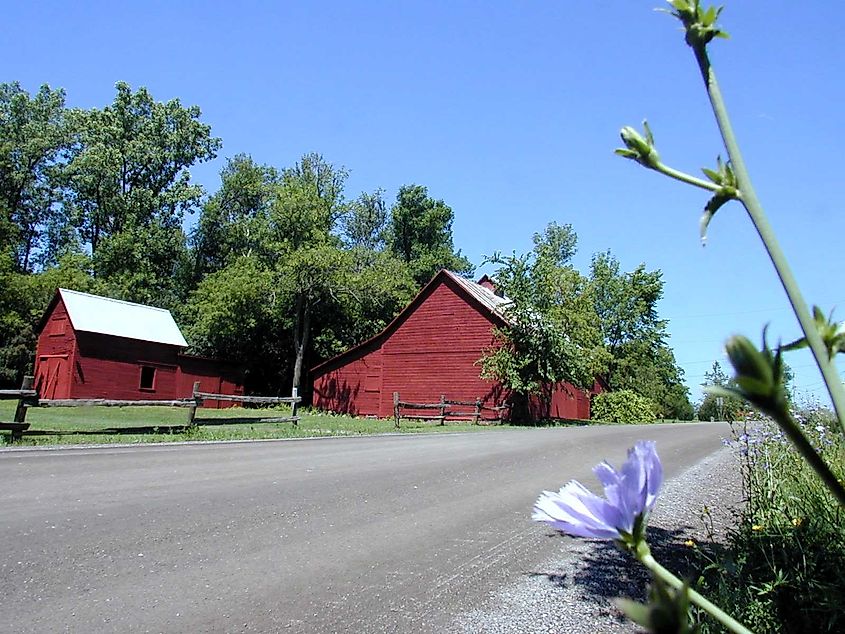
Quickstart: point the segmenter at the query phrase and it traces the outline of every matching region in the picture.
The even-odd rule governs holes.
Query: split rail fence
[[[99,398],[87,399],[40,399],[37,392],[33,387],[33,377],[25,376],[20,390],[0,390],[0,399],[18,399],[13,422],[0,422],[0,430],[12,431],[11,440],[21,440],[23,432],[29,429],[30,424],[25,421],[27,410],[34,407],[74,407],[91,406],[114,407],[182,407],[187,409],[187,423],[189,427],[200,424],[213,422],[221,424],[291,422],[296,426],[298,422],[297,407],[301,400],[295,388],[291,397],[272,397],[209,393],[199,391],[199,382],[194,383],[191,397],[180,399],[158,400],[128,400]],[[195,413],[205,400],[211,400],[270,405],[291,404],[291,416],[273,417],[232,417],[198,418]]]
[[[447,420],[457,421],[470,420],[475,424],[483,422],[501,422],[503,412],[508,409],[510,405],[488,406],[482,405],[481,399],[477,398],[473,401],[461,401],[445,399],[445,395],[440,395],[440,401],[436,403],[420,403],[401,401],[399,392],[393,392],[393,406],[395,427],[400,428],[400,419],[432,421],[444,425]],[[485,411],[491,411],[496,414],[493,418],[482,418]],[[424,413],[416,413],[420,411],[432,410],[432,414]],[[402,409],[415,411],[413,413],[403,413]],[[474,408],[471,410],[465,409],[470,407]],[[463,409],[452,409],[458,407]]]

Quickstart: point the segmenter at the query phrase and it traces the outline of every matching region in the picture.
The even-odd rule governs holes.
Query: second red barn
[[[481,378],[479,361],[489,347],[498,345],[492,329],[507,325],[503,310],[510,301],[496,295],[486,276],[477,283],[442,269],[379,335],[313,368],[313,405],[318,408],[339,413],[388,417],[393,414],[393,392],[399,392],[402,401],[433,403],[444,394],[448,400],[473,401],[478,397],[488,408],[509,400],[509,394],[500,384]],[[588,419],[590,415],[590,394],[567,383],[548,387],[548,398],[532,400],[532,414],[537,418]],[[593,391],[601,391],[597,383]]]

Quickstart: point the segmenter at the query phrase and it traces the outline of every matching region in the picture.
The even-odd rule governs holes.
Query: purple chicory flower
[[[603,485],[605,498],[598,497],[576,481],[570,481],[557,492],[544,491],[535,504],[532,519],[548,523],[554,528],[571,535],[590,538],[620,540],[626,542],[641,540],[647,518],[655,503],[663,478],[662,466],[653,441],[640,441],[628,451],[628,457],[619,472],[605,461],[595,466],[593,471]]]

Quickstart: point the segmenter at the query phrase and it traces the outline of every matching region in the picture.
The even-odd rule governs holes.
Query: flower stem
[[[835,368],[830,361],[828,352],[819,334],[796,281],[754,190],[733,131],[715,74],[712,68],[704,44],[699,44],[693,48],[723,140],[732,164],[738,188],[742,195],[741,201],[761,239],[773,264],[822,375],[844,434],[845,432],[845,393]]]
[[[716,184],[690,175],[686,173],[674,169],[662,163],[658,163],[652,168],[665,175],[685,183],[704,189],[715,192],[720,191],[720,186]]]
[[[690,600],[728,629],[736,634],[754,634],[750,630],[694,590],[687,588],[687,592]],[[641,547],[637,549],[636,554],[638,560],[649,569],[654,576],[677,590],[681,590],[685,587],[682,581],[656,561],[651,554],[646,544],[642,542]]]

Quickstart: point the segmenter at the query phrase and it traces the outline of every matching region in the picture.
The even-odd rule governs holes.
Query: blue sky
[[[382,187],[390,200],[400,185],[419,182],[454,208],[454,243],[476,264],[493,251],[528,251],[532,235],[551,221],[572,224],[580,237],[576,264],[585,271],[592,253],[610,249],[628,271],[643,262],[664,272],[665,292],[659,311],[670,323],[671,341],[695,399],[700,397],[699,383],[714,360],[722,359],[721,342],[735,331],[757,338],[767,322],[772,339],[792,340],[798,328],[750,223],[739,206],[724,207],[712,222],[706,249],[698,241],[698,221],[706,195],[614,156],[620,127],[649,119],[664,162],[695,174],[723,151],[697,68],[674,20],[653,10],[660,0],[612,0],[493,2],[452,0],[419,2],[280,2],[8,3],[0,51],[6,81],[18,80],[31,92],[43,83],[66,89],[70,107],[102,107],[112,101],[117,80],[148,88],[157,100],[180,99],[185,105],[198,105],[224,147],[216,161],[192,169],[195,179],[213,193],[225,158],[244,152],[277,168],[291,165],[304,153],[314,151],[349,169],[348,196]],[[841,207],[845,47],[839,3],[732,0],[720,20],[732,39],[716,42],[710,52],[755,186],[809,301],[845,317],[845,289],[836,282],[845,264]],[[800,393],[818,394],[822,384],[807,353],[790,354]]]

